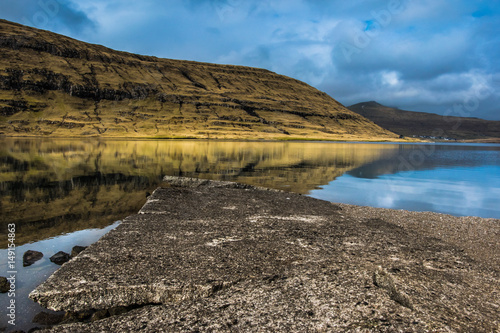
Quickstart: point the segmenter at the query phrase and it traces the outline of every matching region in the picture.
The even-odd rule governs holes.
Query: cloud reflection
[[[415,211],[431,211],[445,213],[458,216],[475,216],[495,218],[500,218],[500,207],[498,199],[500,195],[500,166],[490,166],[463,168],[437,168],[433,170],[423,170],[403,172],[381,176],[377,178],[357,178],[346,174],[318,190],[311,191],[310,196],[317,198],[335,202],[395,209],[403,209]]]

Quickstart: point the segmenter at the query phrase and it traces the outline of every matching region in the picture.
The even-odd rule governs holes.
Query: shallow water
[[[70,254],[72,247],[76,244],[83,246],[87,246],[93,243],[110,230],[119,225],[118,221],[102,229],[87,229],[51,238],[44,240],[26,244],[16,247],[15,273],[15,295],[9,298],[9,294],[0,294],[0,306],[2,317],[0,328],[7,327],[11,330],[17,329],[26,331],[35,326],[41,326],[32,323],[32,319],[39,313],[43,311],[54,313],[43,308],[36,303],[28,299],[29,293],[36,288],[39,284],[47,279],[59,266],[51,262],[49,258],[60,250]],[[44,257],[29,267],[23,267],[22,255],[29,250],[35,250],[43,253]],[[10,276],[4,273],[12,270],[7,267],[7,249],[0,249],[0,270],[0,274]],[[12,299],[15,301],[16,318],[14,327],[7,322],[12,319],[6,317],[5,309],[9,306]]]
[[[159,186],[164,175],[185,176],[234,181],[295,192],[330,201],[389,208],[440,212],[450,214],[500,218],[500,145],[335,143],[331,142],[230,142],[196,141],[6,139],[0,141],[0,238],[0,276],[7,276],[7,223],[16,224],[16,303],[16,329],[30,329],[33,316],[42,308],[27,299],[27,294],[59,267],[48,260],[50,256],[59,251],[70,252],[74,245],[89,245],[118,224],[115,222],[137,211],[145,202],[147,194]],[[30,267],[22,267],[22,255],[27,249],[44,252],[44,258]],[[10,299],[7,294],[0,294],[0,309],[5,309]],[[0,310],[0,328],[8,326],[4,310]]]
[[[412,145],[410,152],[402,152],[388,160],[380,160],[350,171],[316,190],[308,193],[313,197],[335,202],[386,208],[437,212],[460,216],[477,216],[489,218],[500,218],[500,154],[498,146],[459,145],[436,145],[424,155],[419,154],[431,148],[427,146]],[[418,161],[418,163],[406,164],[411,161]]]

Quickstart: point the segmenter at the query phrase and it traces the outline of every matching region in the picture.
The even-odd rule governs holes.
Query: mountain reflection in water
[[[219,180],[225,180],[313,195],[328,199],[327,192],[336,191],[335,201],[342,197],[355,196],[363,198],[363,182],[350,184],[351,189],[332,187],[333,181],[343,175],[361,179],[375,179],[388,175],[401,174],[408,171],[429,170],[445,167],[475,167],[486,165],[499,166],[499,146],[493,146],[430,145],[379,144],[316,142],[250,142],[129,140],[3,139],[0,143],[0,205],[2,233],[5,233],[7,223],[16,223],[18,245],[84,229],[105,227],[131,214],[136,213],[145,202],[147,194],[159,186],[164,175],[196,177]],[[5,249],[6,241],[5,236],[0,246]],[[377,187],[371,187],[371,192],[377,192]],[[355,202],[362,205],[371,203]]]
[[[172,175],[234,181],[306,194],[310,191],[361,165],[383,158],[388,158],[398,151],[391,145],[359,144],[352,150],[352,144],[342,143],[272,142],[163,141],[35,139],[2,139],[0,149],[0,203],[2,234],[7,223],[16,223],[18,245],[88,228],[101,228],[138,211],[145,201],[147,194],[160,185],[163,176]],[[1,245],[5,249],[5,237]]]
[[[500,218],[500,145],[478,145],[442,144],[440,145],[401,145],[398,154],[389,158],[385,157],[368,163],[347,172],[330,183],[310,192],[312,197],[335,202],[386,208],[403,209],[414,211],[427,211],[443,213],[459,216],[476,216],[488,218]]]

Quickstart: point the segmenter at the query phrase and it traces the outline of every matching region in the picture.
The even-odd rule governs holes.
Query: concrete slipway
[[[252,332],[274,331],[293,332],[318,331],[498,331],[500,314],[499,301],[499,220],[420,213],[335,204],[300,195],[233,183],[171,177],[165,177],[166,185],[153,193],[138,214],[126,218],[123,223],[62,267],[29,296],[47,308],[67,311],[66,323],[46,330],[56,332],[112,332],[211,331]]]

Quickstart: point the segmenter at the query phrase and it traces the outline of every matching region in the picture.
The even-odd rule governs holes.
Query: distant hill
[[[367,139],[386,140],[397,138],[394,134],[381,128],[365,118],[349,110],[326,94],[300,81],[262,69],[246,67],[164,59],[116,51],[102,46],[85,43],[61,35],[0,20],[0,134],[12,136],[103,136],[116,137],[209,138],[282,139],[307,138],[363,140]]]
[[[500,138],[500,121],[491,121],[475,118],[454,117],[450,116],[447,117],[430,113],[407,111],[385,106],[373,101],[369,102],[365,102],[349,106],[349,109],[369,119],[378,125],[390,131],[404,136],[433,137],[449,138],[463,140],[470,140]]]

